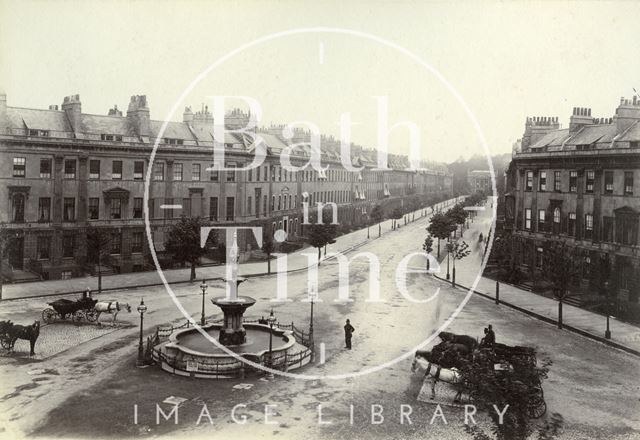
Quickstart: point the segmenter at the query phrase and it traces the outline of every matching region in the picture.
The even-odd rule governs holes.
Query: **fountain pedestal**
[[[219,334],[219,342],[223,345],[227,346],[240,345],[246,343],[246,331],[243,326],[243,315],[247,308],[255,304],[256,300],[252,298],[244,296],[239,296],[235,298],[220,297],[212,299],[212,303],[222,309],[224,317],[224,322]]]

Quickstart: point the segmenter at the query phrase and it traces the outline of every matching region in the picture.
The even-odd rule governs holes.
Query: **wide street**
[[[250,438],[274,436],[302,438],[465,438],[462,410],[443,405],[447,425],[439,418],[430,424],[436,405],[416,400],[422,384],[422,375],[411,373],[412,355],[377,371],[339,379],[331,378],[310,380],[282,377],[268,380],[258,377],[221,381],[191,379],[169,375],[155,367],[135,368],[139,319],[134,309],[142,297],[150,310],[145,314],[145,334],[150,334],[158,324],[185,322],[163,286],[106,293],[102,296],[132,304],[132,313],[120,312],[118,327],[111,327],[108,316],[102,318],[104,330],[62,323],[42,327],[39,352],[50,350],[46,344],[64,345],[66,350],[34,359],[1,357],[0,373],[4,379],[0,385],[1,436],[143,437],[180,434],[196,438]],[[377,228],[371,228],[371,240],[347,256],[352,259],[357,252],[371,252],[380,260],[380,301],[370,301],[370,279],[366,260],[361,257],[351,263],[348,279],[351,302],[338,302],[338,263],[335,259],[322,262],[319,272],[320,300],[314,308],[314,324],[317,349],[323,343],[326,358],[293,373],[329,376],[366,371],[400,357],[424,341],[456,309],[467,293],[421,272],[407,275],[408,293],[418,301],[437,294],[432,301],[419,303],[402,295],[396,286],[396,270],[404,256],[421,250],[427,219],[416,217],[416,221],[377,238]],[[561,438],[636,438],[640,437],[639,358],[545,323],[474,295],[453,321],[448,330],[480,337],[488,322],[495,326],[498,342],[537,347],[539,360],[549,359],[553,362],[544,391],[549,413],[562,413],[566,424]],[[306,301],[307,273],[303,271],[288,274],[288,302],[275,302],[276,275],[249,279],[240,286],[240,293],[256,298],[258,303],[246,312],[248,318],[267,316],[272,307],[279,321],[308,327],[310,307]],[[24,323],[38,318],[49,299],[33,299],[3,302],[0,318]],[[196,318],[200,316],[201,297],[197,282],[172,287],[184,308]],[[156,425],[155,406],[158,402],[167,413],[172,407],[161,402],[172,395],[187,399],[179,408],[179,423],[164,421]],[[225,294],[221,283],[211,284],[207,293],[207,315],[219,318],[221,314],[208,299]],[[474,244],[480,229],[486,236],[487,222],[475,221],[465,235],[475,253],[482,249]],[[353,351],[345,350],[342,327],[347,317],[355,327]],[[384,421],[378,424],[371,423],[371,405],[382,405]],[[411,424],[400,417],[401,405],[412,405]],[[233,407],[242,403],[236,418],[247,417],[245,425],[236,423],[231,417]],[[423,257],[414,257],[408,265],[412,269],[425,266]],[[205,417],[196,424],[205,404],[212,419]],[[15,349],[25,351],[28,343],[19,340]],[[323,405],[322,425],[318,419],[318,404]],[[134,424],[134,407],[138,404],[138,423]],[[46,343],[46,333],[57,334]],[[352,424],[350,420],[350,405],[354,407]],[[233,388],[239,384],[250,384],[243,389]],[[267,409],[275,414],[265,417],[265,405]]]

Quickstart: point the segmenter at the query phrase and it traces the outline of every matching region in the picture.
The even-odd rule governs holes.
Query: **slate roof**
[[[71,127],[64,111],[48,110],[32,109],[13,107],[7,107],[7,116],[9,121],[9,125],[13,128],[22,128],[37,129],[64,132],[71,132]]]

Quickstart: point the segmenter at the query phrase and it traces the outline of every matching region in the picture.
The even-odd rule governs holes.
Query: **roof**
[[[529,147],[530,149],[539,148],[547,148],[552,149],[552,147],[560,148],[563,144],[565,140],[569,137],[569,129],[561,129],[557,130],[553,130],[545,135],[534,144]]]
[[[64,132],[72,132],[71,127],[64,111],[49,110],[31,109],[12,107],[7,107],[7,115],[11,128],[22,128],[37,129]]]
[[[86,114],[81,114],[81,124],[82,128],[81,132],[99,134],[109,134],[129,136],[136,136],[136,134],[126,118],[115,116],[96,115]]]
[[[603,124],[601,125],[590,125],[582,127],[579,131],[572,136],[565,142],[565,146],[588,145],[599,143],[603,143],[610,144],[616,134],[616,124]]]
[[[617,140],[626,142],[633,141],[640,141],[640,121],[637,121],[624,132],[622,134]]]

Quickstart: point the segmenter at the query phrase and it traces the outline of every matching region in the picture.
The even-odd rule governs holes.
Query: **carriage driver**
[[[487,328],[484,329],[485,336],[484,337],[481,341],[480,345],[484,347],[492,347],[495,343],[495,334],[492,328],[492,324],[489,324]]]

